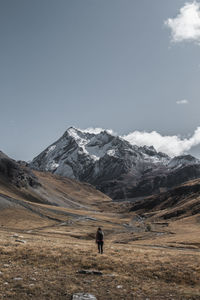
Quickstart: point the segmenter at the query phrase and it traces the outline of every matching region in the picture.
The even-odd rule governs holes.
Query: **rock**
[[[15,242],[26,243],[26,241],[24,240],[16,239]]]
[[[78,272],[79,274],[94,275],[103,275],[103,273],[99,271],[95,270],[79,270]]]
[[[0,276],[3,275],[3,272],[0,271]]]
[[[26,188],[30,186],[31,187],[35,188],[40,186],[40,183],[39,183],[37,178],[30,169],[31,168],[26,167],[18,162],[10,158],[0,151],[0,172],[4,179],[8,181],[15,186],[19,188],[23,188],[22,187]]]
[[[4,264],[3,266],[7,268],[7,267],[11,266],[8,264]]]
[[[97,299],[94,295],[87,293],[77,293],[73,295],[72,300],[97,300]]]
[[[20,281],[24,279],[20,277],[16,277],[14,278],[13,279],[13,280],[18,281]]]
[[[124,287],[122,285],[118,285],[117,288],[120,289]]]
[[[17,238],[20,236],[17,234],[13,234],[12,237]]]
[[[30,280],[35,281],[36,281],[36,278],[32,277],[31,276]]]
[[[106,276],[111,277],[115,277],[117,275],[113,274],[106,274]]]

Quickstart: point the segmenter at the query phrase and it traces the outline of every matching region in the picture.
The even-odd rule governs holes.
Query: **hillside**
[[[195,180],[189,181],[166,192],[161,193],[157,195],[152,195],[152,196],[141,199],[133,204],[129,204],[131,205],[130,211],[134,211],[141,215],[143,215],[147,217],[151,217],[153,219],[160,218],[168,220],[172,218],[178,219],[187,217],[195,215],[200,213],[200,178]]]
[[[15,161],[1,152],[0,155],[0,212],[2,220],[5,219],[6,224],[19,222],[20,218],[17,219],[13,216],[20,216],[23,218],[28,220],[31,216],[41,222],[57,219],[57,215],[59,210],[55,211],[55,207],[59,207],[72,209],[99,210],[103,203],[111,202],[111,199],[90,185],[78,182],[75,180],[61,177],[50,173],[34,172],[24,163]],[[6,210],[7,211],[8,217],[4,218]]]

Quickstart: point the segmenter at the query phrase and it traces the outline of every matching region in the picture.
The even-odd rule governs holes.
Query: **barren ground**
[[[189,218],[185,220],[169,223],[159,223],[150,224],[150,231],[145,231],[145,224],[135,221],[133,216],[78,210],[54,208],[53,212],[45,210],[47,215],[58,216],[56,221],[17,209],[6,209],[1,211],[0,218],[1,225],[0,230],[0,293],[1,299],[71,299],[73,292],[88,292],[96,295],[97,299],[106,300],[113,299],[200,299],[200,257],[199,216]],[[105,250],[103,255],[98,254],[94,240],[95,230],[101,224],[105,233]],[[103,275],[95,275],[79,274],[79,270],[96,270],[101,271]]]
[[[64,203],[65,207],[52,206],[45,204],[29,202],[26,199],[26,193],[17,194],[6,187],[0,189],[0,299],[71,299],[74,292],[80,292],[93,293],[98,300],[137,299],[154,300],[169,299],[200,299],[200,214],[182,218],[169,220],[147,218],[142,219],[133,213],[127,212],[121,203],[114,204],[109,198],[95,192],[93,188],[86,185],[77,184],[73,181],[60,179],[54,180],[52,176],[47,177],[41,174],[44,189],[38,192],[38,196],[54,199]],[[104,254],[98,255],[94,239],[96,230],[100,225],[103,229],[105,236]],[[78,272],[82,270],[94,270],[102,272],[102,275],[84,274]],[[27,198],[31,200],[30,193]]]

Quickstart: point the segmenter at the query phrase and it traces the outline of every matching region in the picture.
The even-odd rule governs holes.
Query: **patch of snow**
[[[56,146],[57,145],[53,145],[49,147],[47,151],[47,154],[52,151],[55,150]]]
[[[79,154],[83,154],[84,153],[90,157],[94,161],[98,160],[106,154],[107,152],[112,146],[109,142],[111,132],[98,128],[93,130],[94,129],[91,129],[81,130],[73,128],[69,128],[67,132],[75,140],[79,147]],[[88,137],[87,133],[88,133],[92,134]],[[60,145],[58,145],[58,148],[60,148]],[[66,139],[64,142],[66,143]]]
[[[108,149],[107,154],[110,156],[115,156],[115,150],[113,149],[109,150]]]
[[[102,147],[102,148],[98,146],[86,146],[85,148],[88,154],[89,155],[95,158],[95,160],[98,160],[106,154],[108,150],[111,146],[110,144],[107,144]]]
[[[95,155],[91,155],[91,158],[95,161],[100,160],[98,159],[100,158]]]
[[[74,128],[70,128],[69,130],[68,128],[68,134],[74,138],[76,140],[80,142],[80,143],[84,141],[84,139],[81,139],[80,135],[78,135],[78,131]]]
[[[51,162],[50,160],[46,167],[46,171],[51,170],[49,171],[53,171],[59,167],[59,164],[57,163],[53,160]]]

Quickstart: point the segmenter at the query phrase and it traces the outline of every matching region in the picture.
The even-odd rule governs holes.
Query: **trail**
[[[200,249],[198,249],[187,247],[172,246],[156,245],[140,244],[133,244],[133,247],[142,248],[142,247],[146,248],[157,249],[165,249],[177,251],[177,250],[180,251],[185,251],[200,252]]]

